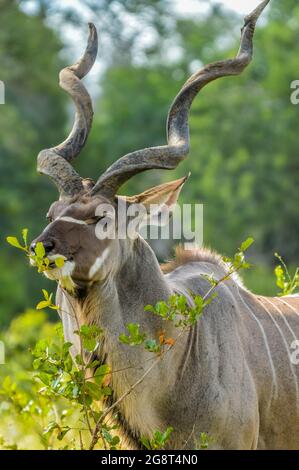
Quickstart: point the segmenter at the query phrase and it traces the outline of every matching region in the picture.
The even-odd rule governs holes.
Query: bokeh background
[[[1,235],[0,258],[0,324],[3,328],[18,314],[35,305],[40,296],[41,287],[48,286],[47,281],[29,268],[21,254],[5,244],[5,236],[19,234],[22,227],[28,227],[32,239],[45,224],[45,215],[50,202],[56,199],[56,191],[49,181],[36,173],[36,156],[40,150],[62,141],[72,124],[73,108],[68,97],[58,86],[58,71],[81,54],[87,37],[87,21],[94,21],[99,31],[100,45],[98,62],[86,82],[93,96],[95,105],[95,120],[88,144],[75,165],[82,175],[96,178],[113,161],[130,150],[165,143],[165,121],[169,105],[187,76],[202,64],[234,55],[238,46],[241,19],[237,13],[214,1],[188,1],[183,3],[172,0],[81,0],[75,1],[21,0],[0,0],[0,78],[6,85],[6,104],[0,106],[0,211]],[[253,63],[241,78],[229,78],[213,83],[202,92],[193,105],[190,122],[191,130],[191,152],[189,158],[174,172],[152,171],[136,177],[123,189],[128,194],[137,193],[153,185],[179,177],[191,170],[192,176],[182,192],[180,202],[204,203],[204,239],[206,244],[226,255],[231,255],[245,238],[252,235],[256,241],[249,254],[256,267],[246,274],[247,285],[257,293],[274,294],[276,289],[273,276],[274,252],[279,252],[292,267],[299,264],[298,236],[299,232],[298,204],[299,168],[298,146],[299,107],[290,103],[290,83],[299,78],[299,6],[296,0],[273,1],[258,28],[255,40],[255,57]],[[258,2],[241,2],[243,11],[249,10]]]

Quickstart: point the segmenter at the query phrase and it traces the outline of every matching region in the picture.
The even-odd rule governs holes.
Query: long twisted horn
[[[107,197],[113,198],[120,186],[134,175],[141,172],[151,169],[175,169],[180,162],[186,157],[189,151],[189,127],[188,120],[190,108],[193,101],[198,92],[207,84],[219,78],[227,76],[239,75],[251,61],[253,53],[253,38],[256,24],[259,17],[270,0],[265,0],[249,15],[245,19],[245,23],[241,33],[241,43],[239,51],[235,59],[230,59],[209,64],[193,75],[189,79],[184,85],[171,106],[168,116],[167,125],[167,137],[168,145],[143,149],[125,155],[109,167],[106,171],[98,180],[90,194],[95,194],[99,192]]]
[[[77,63],[65,68],[61,71],[59,76],[60,80],[59,84],[72,98],[76,107],[75,121],[72,129],[67,139],[57,146],[50,149],[42,150],[39,154],[37,160],[37,168],[38,172],[49,176],[57,186],[62,197],[71,197],[80,192],[83,188],[82,181],[79,175],[69,163],[78,155],[84,146],[91,128],[93,117],[93,111],[91,98],[81,80],[91,69],[95,61],[98,47],[97,32],[95,26],[89,22],[89,35],[87,47],[84,54]]]

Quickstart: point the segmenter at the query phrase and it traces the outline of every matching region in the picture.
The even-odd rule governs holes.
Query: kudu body
[[[92,110],[90,98],[81,81],[93,64],[97,49],[96,29],[91,25],[88,47],[81,61],[61,72],[61,85],[73,98],[77,108],[75,124],[69,137],[64,143],[52,149],[43,150],[38,156],[38,170],[52,178],[58,187],[61,198],[52,205],[48,214],[49,224],[32,245],[32,251],[38,241],[43,243],[50,261],[61,255],[65,260],[64,268],[48,270],[47,276],[59,282],[57,298],[66,338],[78,349],[74,311],[80,324],[96,324],[104,329],[104,338],[95,355],[119,373],[112,374],[111,382],[114,402],[140,379],[149,366],[152,355],[141,347],[136,349],[120,343],[119,336],[130,322],[136,323],[154,339],[162,329],[167,337],[175,336],[174,325],[144,311],[144,306],[168,299],[173,292],[189,296],[190,291],[204,295],[210,287],[205,275],[212,275],[219,280],[229,269],[219,256],[203,249],[177,252],[176,261],[161,269],[151,248],[137,233],[135,239],[97,239],[94,226],[102,219],[96,209],[107,202],[117,209],[117,189],[133,175],[152,168],[173,169],[187,155],[189,147],[188,113],[193,100],[203,86],[220,77],[240,74],[252,58],[252,42],[256,20],[270,0],[266,0],[245,20],[239,53],[235,59],[208,65],[188,80],[172,105],[168,119],[168,145],[141,150],[124,156],[110,167],[95,184],[90,180],[82,180],[69,163],[84,146],[91,126]],[[127,436],[135,447],[140,446],[140,436],[150,436],[155,429],[164,430],[169,426],[175,428],[169,448],[195,448],[199,443],[200,432],[206,432],[212,439],[212,447],[222,449],[299,448],[299,398],[298,389],[299,369],[290,360],[291,344],[299,335],[299,297],[269,298],[255,296],[244,288],[238,279],[234,278],[217,286],[218,296],[206,309],[198,324],[180,336],[175,345],[119,404],[118,411],[120,421]],[[154,202],[171,206],[177,198],[186,178],[150,189],[140,195],[126,198],[128,204],[141,203],[147,208]]]

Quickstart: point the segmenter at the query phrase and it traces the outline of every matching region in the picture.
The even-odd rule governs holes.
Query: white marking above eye
[[[74,223],[82,225],[87,225],[87,223],[85,221],[66,216],[62,216],[64,217],[60,217],[57,219],[56,220],[72,223]]]

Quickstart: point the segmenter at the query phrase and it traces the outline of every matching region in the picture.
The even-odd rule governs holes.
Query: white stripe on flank
[[[290,308],[295,314],[299,316],[299,314],[298,310],[297,310],[285,300],[282,300],[282,298],[278,297],[275,298],[283,304]],[[291,296],[293,298],[297,296]]]
[[[279,325],[271,313],[262,302],[260,299],[258,299],[261,304],[266,312],[267,312],[275,325],[281,336],[283,341],[286,348],[288,357],[290,356],[290,346],[287,341]],[[299,393],[297,380],[297,376],[294,370],[291,360],[289,360],[291,370],[294,378],[296,393],[296,403],[298,403],[298,397]],[[280,315],[281,313],[277,307],[275,308],[279,311]],[[271,302],[269,303],[274,307],[275,307]],[[263,299],[267,301],[269,300],[267,299]],[[296,339],[295,335],[294,338]]]
[[[104,263],[107,258],[110,251],[109,247],[106,247],[100,256],[96,258],[95,262],[94,263],[91,267],[89,271],[89,277],[91,280],[94,276],[100,269]]]
[[[59,218],[55,220],[57,221],[62,221],[72,223],[83,225],[87,225],[87,223],[85,221],[81,220],[66,216],[62,217]]]
[[[238,290],[239,297],[244,305],[250,313],[251,315],[257,323],[261,331],[264,341],[269,360],[271,368],[273,380],[274,394],[274,398],[277,399],[278,395],[278,386],[277,377],[274,365],[271,354],[271,352],[267,338],[264,328],[262,324],[258,318],[255,315],[250,307],[249,307],[240,294],[239,289]]]

